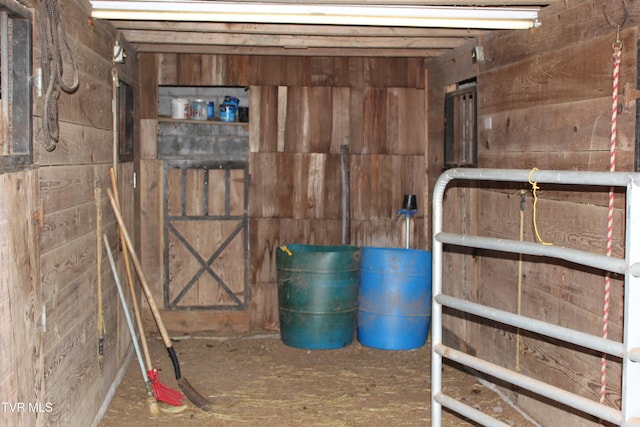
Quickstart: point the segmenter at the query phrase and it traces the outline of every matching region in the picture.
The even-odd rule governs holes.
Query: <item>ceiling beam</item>
[[[163,44],[196,45],[247,46],[263,47],[300,48],[304,49],[313,48],[323,48],[346,49],[350,48],[387,49],[395,49],[400,45],[407,49],[452,49],[463,43],[464,39],[441,37],[422,37],[404,38],[399,41],[397,37],[374,36],[329,36],[325,35],[317,36],[301,35],[249,34],[210,33],[127,30],[123,32],[127,40],[134,44]]]
[[[211,33],[275,34],[290,35],[369,36],[406,37],[452,37],[473,38],[488,31],[475,29],[437,28],[392,27],[349,26],[333,25],[295,25],[239,23],[184,22],[154,21],[125,21],[111,21],[116,28],[120,29],[165,31]]]
[[[389,49],[373,48],[298,48],[272,47],[238,46],[206,45],[193,45],[159,44],[155,43],[149,44],[135,44],[136,52],[153,53],[179,53],[221,55],[265,55],[288,56],[324,56],[347,57],[418,57],[427,59],[439,56],[451,49],[416,49],[394,48]]]

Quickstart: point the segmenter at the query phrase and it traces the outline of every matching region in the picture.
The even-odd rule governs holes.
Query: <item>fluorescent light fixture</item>
[[[185,21],[206,22],[234,22],[257,23],[353,25],[491,29],[524,29],[538,26],[538,8],[410,6],[356,5],[244,2],[194,1],[139,0],[135,1],[105,0],[94,0],[92,16],[99,19],[118,20]]]

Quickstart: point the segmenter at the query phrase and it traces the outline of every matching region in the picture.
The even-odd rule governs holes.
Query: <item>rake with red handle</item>
[[[140,280],[140,283],[160,333],[173,365],[177,382],[182,391],[188,399],[198,407],[204,410],[209,410],[209,406],[213,403],[194,389],[187,379],[181,376],[180,365],[169,335],[161,316],[142,269],[140,261],[136,254],[131,240],[125,225],[118,205],[111,190],[107,188],[107,193],[123,238],[129,251],[130,256]]]
[[[157,369],[153,368],[142,322],[140,311],[134,289],[134,282],[129,259],[128,249],[126,245],[123,233],[121,229],[119,235],[123,253],[123,261],[125,268],[131,300],[143,354],[144,354],[144,364],[148,370],[147,376],[155,397],[159,401],[175,406],[181,406],[183,403],[183,397],[181,393],[160,382]],[[120,209],[117,179],[113,168],[110,168],[110,178],[115,204]]]

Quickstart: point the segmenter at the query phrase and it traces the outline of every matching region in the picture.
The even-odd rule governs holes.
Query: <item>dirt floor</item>
[[[99,427],[150,426],[362,426],[373,427],[426,426],[430,424],[430,355],[428,346],[408,351],[388,351],[364,347],[355,341],[345,348],[334,350],[307,350],[288,347],[281,342],[277,333],[241,337],[191,336],[177,339],[174,344],[184,376],[196,390],[213,402],[212,412],[204,412],[191,405],[177,413],[162,412],[158,417],[151,417],[145,388],[136,358],[132,362]],[[464,401],[509,425],[518,426],[532,426],[520,412],[475,378],[452,367],[444,366],[443,388],[447,394]],[[157,336],[149,339],[154,364],[159,369],[161,382],[179,390],[166,351]],[[464,426],[475,425],[443,410],[442,426]],[[168,411],[174,408],[162,403],[162,410]]]

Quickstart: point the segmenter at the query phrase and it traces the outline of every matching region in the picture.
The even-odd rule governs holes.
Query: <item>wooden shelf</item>
[[[204,120],[182,119],[175,119],[171,117],[165,116],[158,116],[158,121],[161,122],[186,123],[201,124],[209,124],[225,126],[239,126],[248,127],[249,123],[247,122],[228,122],[217,120],[218,119],[212,120]]]

